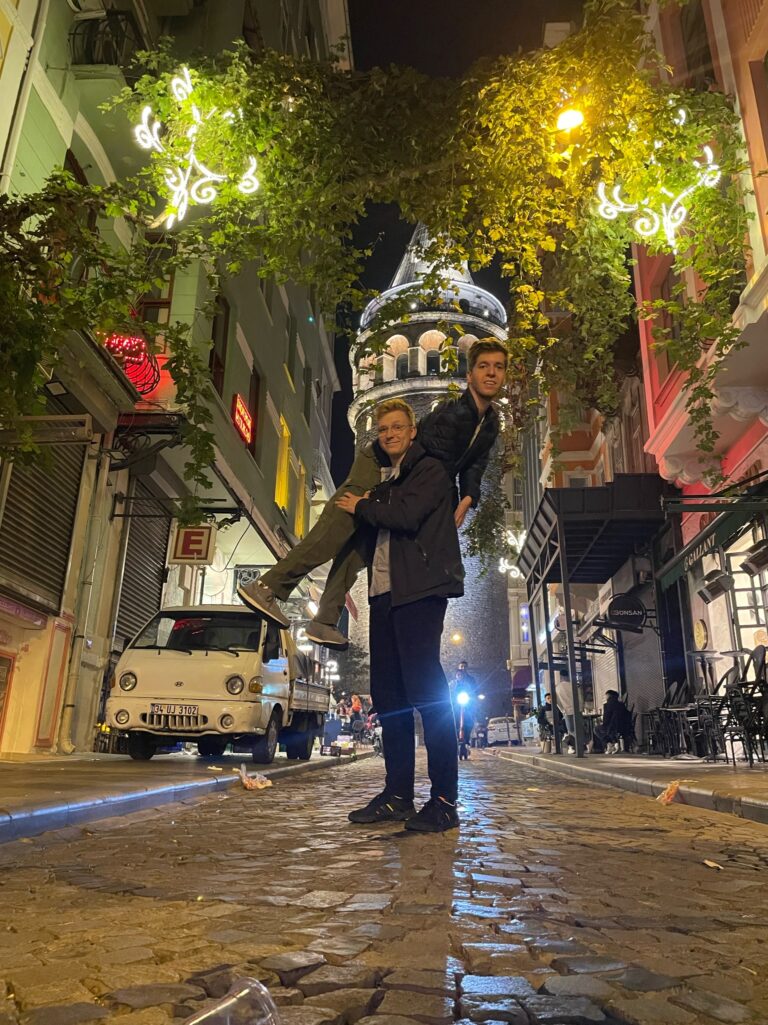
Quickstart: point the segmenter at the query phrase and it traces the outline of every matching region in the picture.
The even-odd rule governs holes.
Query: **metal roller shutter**
[[[48,457],[42,465],[14,464],[11,469],[8,489],[0,527],[0,587],[34,603],[55,614],[60,613],[69,562],[72,535],[80,489],[85,448],[79,445],[55,445],[46,452]]]
[[[168,542],[171,520],[161,512],[159,505],[149,502],[140,501],[131,505],[132,510],[140,515],[128,517],[128,537],[116,626],[116,640],[121,648],[127,640],[133,637],[149,618],[160,609],[164,581]],[[152,493],[143,485],[136,482],[133,498],[144,499],[152,498]]]

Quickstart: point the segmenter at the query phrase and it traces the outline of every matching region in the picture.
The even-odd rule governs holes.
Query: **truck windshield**
[[[206,612],[200,614],[190,611],[158,613],[137,636],[131,646],[135,649],[162,649],[191,652],[213,650],[258,651],[261,632],[261,618],[250,612]]]

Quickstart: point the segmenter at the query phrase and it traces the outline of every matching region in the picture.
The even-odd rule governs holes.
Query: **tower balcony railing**
[[[360,330],[364,331],[371,327],[374,321],[383,314],[386,318],[386,307],[405,293],[415,292],[408,305],[410,314],[417,314],[421,312],[436,313],[444,312],[449,316],[470,316],[486,321],[499,327],[505,327],[507,320],[506,312],[501,302],[485,290],[465,282],[453,282],[444,289],[440,296],[423,299],[417,293],[419,283],[411,282],[387,290],[370,302],[361,315]]]

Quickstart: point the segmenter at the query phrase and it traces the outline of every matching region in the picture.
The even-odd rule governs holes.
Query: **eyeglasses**
[[[383,436],[390,432],[394,433],[399,435],[410,429],[411,425],[409,424],[397,424],[395,425],[390,425],[378,428],[378,435]]]

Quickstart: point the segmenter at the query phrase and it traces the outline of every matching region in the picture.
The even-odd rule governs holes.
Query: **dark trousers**
[[[344,606],[346,594],[353,585],[364,562],[357,545],[354,516],[335,507],[335,500],[348,491],[362,495],[381,481],[380,467],[370,447],[366,447],[358,452],[347,479],[329,500],[315,525],[302,540],[273,567],[261,577],[261,581],[272,589],[279,600],[286,600],[297,585],[310,571],[332,559],[333,561],[315,619],[325,625],[336,626]]]
[[[431,597],[393,608],[391,604],[391,594],[372,597],[370,607],[370,647],[371,697],[382,727],[387,793],[413,800],[415,767],[415,735],[413,709],[417,709],[422,717],[432,798],[441,797],[452,803],[457,802],[458,758],[455,723],[448,685],[440,660],[440,648],[447,598]]]

